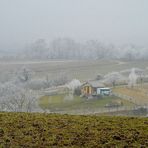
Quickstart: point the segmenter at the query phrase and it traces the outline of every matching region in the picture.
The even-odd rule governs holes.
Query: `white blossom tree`
[[[77,94],[75,95],[80,95],[80,90],[81,82],[79,80],[75,79],[72,80],[72,81],[67,84],[66,83],[66,87],[72,92],[72,95]]]
[[[15,85],[11,83],[6,82],[8,83],[4,84],[0,84],[0,110],[3,111],[21,112],[31,112],[35,110],[36,108],[37,110],[37,95],[35,95],[32,91],[28,90],[18,87]]]
[[[138,76],[137,75],[135,72],[135,68],[134,67],[131,71],[131,73],[129,75],[129,79],[128,86],[132,88],[136,85]]]
[[[67,88],[68,88],[73,91],[77,88],[81,86],[81,82],[79,80],[75,79],[72,80],[72,81],[67,84],[66,83]]]

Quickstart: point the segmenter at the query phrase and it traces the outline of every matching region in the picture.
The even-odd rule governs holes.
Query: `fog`
[[[132,44],[128,44],[123,46],[118,46],[114,44],[106,44],[102,42],[95,40],[89,40],[83,43],[84,42],[78,42],[74,40],[71,38],[57,38],[48,43],[48,41],[44,39],[39,39],[26,45],[24,49],[17,52],[11,52],[7,51],[3,52],[0,53],[0,59],[9,60],[13,59],[18,60],[16,59],[27,60],[41,60],[62,59],[68,59],[77,60],[83,59],[81,60],[88,59],[96,60],[99,59],[116,59],[133,60],[147,60],[148,58],[148,47],[141,46],[137,46]]]
[[[148,46],[147,38],[148,38],[148,0],[109,0],[61,0],[63,1],[55,0],[28,0],[24,1],[20,0],[0,0],[0,52],[9,51],[13,52],[17,50],[25,49],[27,44],[35,41],[40,38],[42,38],[48,41],[51,41],[56,38],[61,37],[61,38],[68,37],[73,39],[79,42],[84,42],[88,40],[98,40],[106,44],[110,44],[111,43],[116,45],[133,44],[146,47]]]

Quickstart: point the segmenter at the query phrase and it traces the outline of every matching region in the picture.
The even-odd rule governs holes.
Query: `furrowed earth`
[[[102,148],[113,147],[148,147],[148,118],[128,117],[113,117],[97,116],[93,116],[63,115],[55,114],[23,113],[10,113],[0,112],[0,147],[22,147],[26,148],[31,147],[38,147],[42,148],[49,147],[98,147]]]

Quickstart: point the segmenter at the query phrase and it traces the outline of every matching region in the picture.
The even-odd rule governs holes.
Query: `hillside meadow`
[[[121,106],[123,109],[123,107],[129,109],[133,107],[134,105],[134,104],[128,101],[115,96],[108,96],[100,97],[95,99],[91,99],[87,100],[86,98],[82,98],[78,96],[72,96],[71,100],[69,99],[71,96],[63,94],[64,95],[60,95],[46,96],[42,97],[39,99],[39,103],[40,107],[44,110],[48,110],[51,112],[58,112],[62,113],[63,112],[69,114],[94,114],[94,112],[110,112],[111,108],[104,107],[108,104],[115,104],[119,105],[118,107],[113,107],[113,109],[119,110]],[[120,102],[122,102],[122,105],[120,106],[119,103]]]
[[[148,118],[126,117],[113,117],[97,116],[93,116],[63,115],[55,114],[23,113],[8,113],[0,112],[0,147],[21,147],[25,148],[32,147],[36,148],[37,147],[43,148],[48,147],[79,147],[96,147],[100,148],[119,147],[134,147],[136,148],[141,147],[145,148],[148,147]]]
[[[126,69],[130,69],[134,67],[145,69],[148,67],[148,62],[146,61],[130,61],[110,60],[50,60],[44,61],[36,60],[34,61],[1,61],[0,66],[0,72],[6,74],[11,77],[12,76],[22,67],[24,66],[30,69],[35,73],[34,77],[41,78],[45,78],[47,74],[48,76],[49,74],[49,78],[53,78],[57,76],[57,75],[61,73],[65,73],[71,79],[77,78],[78,79],[82,81],[84,81],[95,78],[100,73],[104,75],[105,74],[115,71],[121,71]]]
[[[142,86],[141,88],[141,86],[137,86],[133,88],[123,87],[117,87],[113,89],[114,92],[124,96],[128,96],[131,100],[130,101],[138,105],[148,105],[148,92],[147,94],[148,90],[148,86],[146,85]]]

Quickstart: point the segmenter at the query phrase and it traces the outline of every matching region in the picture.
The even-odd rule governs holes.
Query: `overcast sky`
[[[148,0],[0,0],[0,50],[7,49],[15,49],[22,48],[26,43],[31,42],[39,38],[44,38],[49,41],[55,38],[60,37],[70,37],[78,41],[83,41],[91,39],[96,39],[107,43],[122,44],[130,43],[148,46]]]

